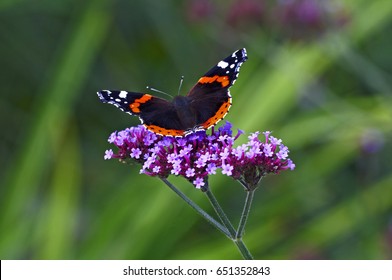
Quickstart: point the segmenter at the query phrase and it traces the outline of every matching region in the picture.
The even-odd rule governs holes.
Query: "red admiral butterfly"
[[[100,99],[104,103],[109,103],[114,105],[123,111],[132,115],[137,115],[146,128],[155,133],[160,135],[181,137],[200,130],[206,130],[223,119],[228,112],[231,105],[231,97],[229,89],[237,79],[241,64],[247,60],[246,50],[243,48],[235,52],[231,55],[221,61],[200,78],[186,96],[175,96],[171,102],[166,100],[149,94],[112,90],[102,90],[97,93]]]

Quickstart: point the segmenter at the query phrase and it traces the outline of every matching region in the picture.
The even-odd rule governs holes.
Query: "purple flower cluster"
[[[204,131],[200,131],[182,138],[168,137],[159,136],[149,131],[141,125],[110,134],[108,141],[118,147],[118,151],[114,153],[112,149],[106,151],[104,159],[117,158],[124,161],[131,159],[143,165],[140,172],[151,176],[157,176],[165,178],[170,175],[183,176],[197,188],[207,187],[207,179],[209,175],[216,174],[218,170],[224,174],[240,181],[249,188],[255,188],[262,177],[269,173],[279,173],[279,171],[289,169],[293,170],[296,166],[288,157],[289,149],[282,144],[282,140],[271,136],[270,132],[264,132],[264,140],[259,140],[259,132],[249,135],[247,143],[234,147],[234,143],[243,132],[239,130],[236,135],[232,136],[232,125],[228,122],[217,130],[212,129],[210,136]]]
[[[273,37],[280,36],[290,39],[300,40],[316,38],[332,29],[343,27],[349,23],[351,19],[351,15],[339,1],[303,0],[282,0],[278,1],[256,0],[238,0],[226,1],[224,6],[217,1],[207,0],[187,0],[187,4],[184,6],[188,20],[194,24],[205,24],[209,27],[216,17],[223,19],[233,28],[232,32],[242,32],[242,30],[251,30],[255,28],[262,28],[267,32],[276,32]]]

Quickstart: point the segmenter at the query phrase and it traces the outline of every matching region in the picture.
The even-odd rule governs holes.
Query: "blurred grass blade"
[[[67,136],[58,155],[58,162],[55,166],[52,182],[41,211],[40,224],[36,227],[38,232],[39,237],[33,246],[35,247],[33,259],[55,259],[74,258],[71,250],[76,232],[76,227],[79,221],[78,211],[77,207],[80,200],[81,188],[81,172],[82,166],[79,143],[74,131],[71,131]]]
[[[29,130],[23,140],[23,144],[16,158],[9,167],[5,182],[7,193],[4,197],[8,198],[2,201],[1,206],[2,214],[0,224],[1,228],[8,228],[7,235],[3,234],[2,242],[9,243],[17,235],[15,231],[29,233],[27,228],[19,228],[26,223],[20,223],[20,219],[29,219],[25,210],[32,206],[25,204],[34,201],[34,195],[39,188],[39,183],[45,169],[49,164],[49,158],[56,154],[62,142],[60,138],[63,134],[62,128],[70,116],[73,103],[83,84],[88,77],[89,70],[104,37],[110,21],[109,14],[105,12],[104,5],[106,1],[92,1],[81,15],[80,21],[75,23],[55,65],[49,80],[43,87],[42,97],[36,105],[35,112],[32,116]]]

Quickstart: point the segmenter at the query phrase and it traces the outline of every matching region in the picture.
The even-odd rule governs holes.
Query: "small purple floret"
[[[107,150],[105,152],[104,159],[107,160],[112,158],[114,153],[113,153],[112,149]]]

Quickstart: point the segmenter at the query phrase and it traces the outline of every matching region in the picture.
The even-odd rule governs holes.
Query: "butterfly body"
[[[235,52],[212,68],[203,76],[198,81],[186,96],[176,96],[170,101],[148,94],[115,90],[103,90],[97,93],[102,102],[112,104],[127,113],[138,116],[145,127],[154,133],[167,136],[181,137],[199,130],[205,130],[213,126],[223,118],[229,110],[232,101],[229,89],[234,83],[238,75],[239,69],[241,65],[247,58],[245,48]]]

